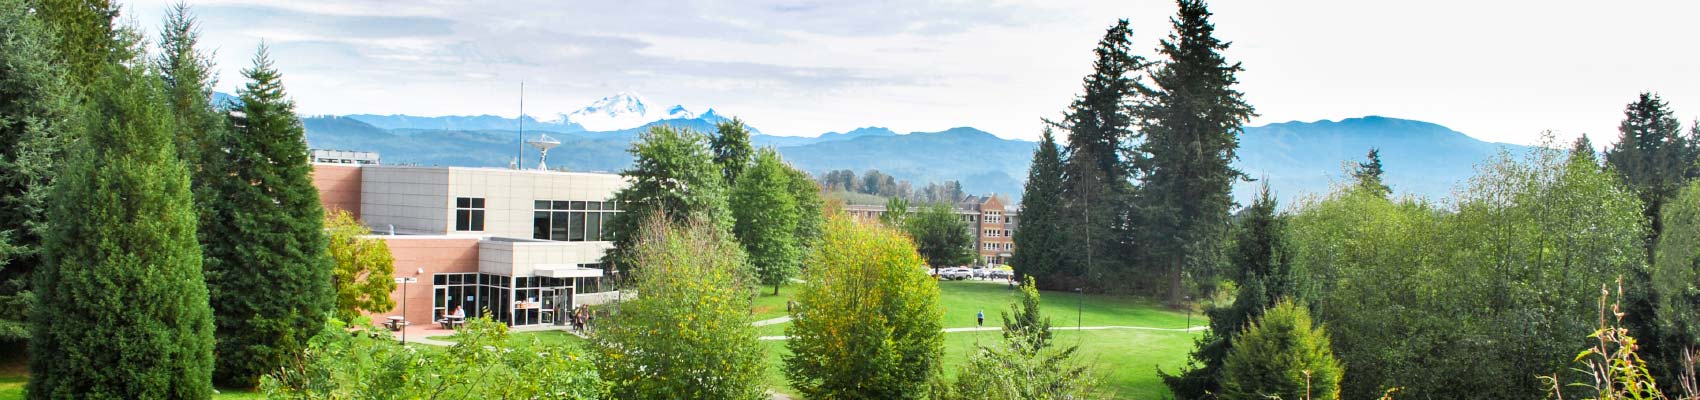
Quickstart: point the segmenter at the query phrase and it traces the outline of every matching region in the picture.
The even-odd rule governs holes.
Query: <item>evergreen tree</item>
[[[103,65],[101,79],[83,83],[91,95],[77,117],[78,137],[54,185],[49,219],[55,222],[46,233],[46,262],[35,273],[35,292],[40,305],[32,309],[29,397],[38,399],[59,398],[208,398],[212,395],[213,329],[196,237],[196,222],[188,178],[173,149],[173,122],[158,80],[139,57]],[[138,35],[127,31],[119,36],[128,53],[141,54]]]
[[[720,167],[725,184],[729,187],[735,186],[738,179],[751,163],[754,152],[750,140],[750,135],[744,122],[737,118],[728,121],[724,121],[717,124],[717,134],[712,138],[711,146],[714,156],[714,163]]]
[[[52,38],[36,14],[32,14],[24,0],[0,0],[0,341],[18,341],[29,338],[28,313],[33,297],[29,289],[31,272],[41,268],[43,236],[52,222],[47,217],[47,199],[53,179],[62,172],[60,162],[71,125],[66,122],[72,112],[69,89],[59,68],[53,65]]]
[[[1257,318],[1280,299],[1303,298],[1298,291],[1297,274],[1293,271],[1291,251],[1286,243],[1285,218],[1276,213],[1277,203],[1266,183],[1260,186],[1258,197],[1242,214],[1227,276],[1239,285],[1233,304],[1223,307],[1211,307],[1206,311],[1211,329],[1195,342],[1196,348],[1191,354],[1191,364],[1176,377],[1161,373],[1165,383],[1178,398],[1188,399],[1207,398],[1209,393],[1220,392],[1221,386],[1218,380],[1223,363],[1231,349],[1231,345],[1244,326]],[[1364,190],[1375,191],[1365,185]]]
[[[1385,197],[1391,195],[1391,188],[1384,183],[1383,176],[1384,172],[1379,154],[1379,149],[1372,147],[1366,155],[1366,161],[1357,163],[1351,170],[1351,174],[1359,186],[1363,187],[1378,195]]]
[[[253,387],[261,376],[280,367],[287,357],[300,351],[323,325],[335,304],[332,277],[333,263],[327,252],[324,210],[312,181],[303,128],[284,90],[280,74],[273,66],[266,46],[260,45],[251,68],[242,71],[248,82],[237,92],[242,104],[230,115],[231,131],[211,152],[219,157],[220,174],[209,174],[203,185],[212,201],[202,206],[201,242],[206,259],[206,280],[218,330],[216,383],[232,387]]]
[[[200,182],[204,180],[202,165],[203,143],[217,141],[208,137],[222,132],[218,114],[211,103],[212,89],[216,82],[210,55],[197,48],[200,35],[197,19],[185,3],[178,3],[168,8],[159,43],[161,53],[153,60],[164,81],[178,130],[175,143],[180,158],[189,168],[192,179],[191,185],[197,195],[201,195]],[[198,198],[198,203],[209,203],[217,199]]]
[[[1594,147],[1591,141],[1587,135],[1583,134],[1573,142],[1571,150],[1571,156],[1581,158],[1593,164],[1598,164],[1598,156]],[[1700,124],[1695,127],[1700,130]]]
[[[1235,74],[1242,70],[1239,63],[1229,63],[1221,53],[1230,45],[1215,38],[1209,10],[1202,0],[1178,0],[1178,16],[1171,20],[1174,30],[1158,49],[1169,60],[1151,74],[1158,90],[1141,110],[1141,125],[1146,139],[1140,147],[1149,160],[1143,165],[1144,183],[1142,211],[1159,217],[1144,227],[1154,263],[1167,269],[1169,302],[1179,305],[1183,295],[1182,280],[1190,274],[1206,274],[1218,262],[1217,255],[1228,224],[1228,210],[1233,204],[1230,186],[1244,175],[1232,166],[1243,125],[1256,112],[1233,87],[1238,82]]]
[[[1222,369],[1222,389],[1218,398],[1234,400],[1267,399],[1271,398],[1332,400],[1340,398],[1340,384],[1344,370],[1333,355],[1327,330],[1314,325],[1306,307],[1285,299],[1272,307],[1236,337]]]
[[[1003,335],[1006,340],[1027,342],[1021,348],[1037,351],[1048,347],[1052,336],[1050,317],[1042,315],[1039,305],[1040,297],[1032,276],[1026,276],[1021,287],[1021,299],[1019,303],[1012,303],[1009,311],[1000,314],[1003,321]]]
[[[1141,136],[1134,128],[1133,105],[1143,100],[1149,89],[1141,82],[1139,74],[1152,64],[1131,51],[1132,33],[1128,20],[1120,20],[1106,32],[1096,48],[1093,73],[1083,79],[1083,94],[1072,102],[1062,121],[1053,125],[1068,132],[1068,146],[1063,164],[1058,232],[1064,236],[1061,253],[1069,256],[1057,271],[1068,279],[1047,279],[1039,282],[1042,287],[1061,289],[1088,285],[1099,288],[1108,284],[1107,274],[1117,272],[1109,266],[1129,264],[1131,243],[1125,240],[1132,234],[1127,228],[1129,200],[1135,191],[1130,182],[1130,168],[1139,160],[1120,157],[1129,144],[1138,142]]]
[[[634,159],[631,167],[622,173],[631,183],[615,194],[614,200],[622,211],[604,222],[606,230],[613,235],[613,249],[604,257],[618,266],[631,267],[630,249],[643,222],[658,214],[671,224],[680,224],[695,218],[704,220],[724,233],[730,233],[733,221],[728,208],[728,196],[722,172],[713,161],[706,136],[691,130],[662,125],[652,127],[639,138],[628,151]]]
[[[1656,94],[1643,92],[1636,101],[1626,106],[1617,144],[1605,152],[1605,159],[1624,185],[1637,194],[1643,204],[1642,215],[1649,227],[1644,238],[1645,260],[1643,267],[1631,269],[1625,278],[1624,310],[1627,315],[1623,323],[1640,339],[1643,354],[1659,379],[1667,384],[1675,382],[1673,366],[1681,359],[1680,350],[1662,342],[1667,333],[1660,330],[1656,311],[1659,300],[1651,283],[1651,270],[1645,266],[1657,264],[1655,246],[1664,230],[1661,214],[1664,204],[1674,197],[1696,170],[1696,152],[1700,142],[1692,133],[1683,136],[1680,124],[1666,102]]]
[[[731,194],[731,210],[736,220],[733,231],[756,270],[761,284],[773,286],[775,296],[783,284],[795,275],[801,255],[796,235],[798,222],[800,218],[797,203],[791,192],[791,177],[776,151],[771,148],[763,148],[757,152],[755,162],[742,175]]]
[[[1031,277],[1043,277],[1048,280],[1052,275],[1060,270],[1065,254],[1061,253],[1066,244],[1062,234],[1066,229],[1062,224],[1059,207],[1062,193],[1062,168],[1059,150],[1051,131],[1048,127],[1043,133],[1034,155],[1024,189],[1021,212],[1021,229],[1016,230],[1013,238],[1016,249],[1011,261],[1016,274]]]
[[[36,11],[55,38],[54,53],[57,57],[57,64],[66,70],[67,81],[76,95],[83,95],[91,84],[104,76],[107,64],[121,60],[127,60],[140,54],[140,49],[117,45],[114,39],[122,33],[114,27],[114,21],[119,14],[119,7],[106,0],[31,0],[29,5]]]
[[[910,203],[908,199],[900,197],[890,197],[886,199],[885,212],[880,215],[880,221],[889,227],[900,229],[904,227],[909,216]]]

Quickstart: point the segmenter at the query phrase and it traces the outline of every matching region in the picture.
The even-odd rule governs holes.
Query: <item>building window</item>
[[[534,204],[534,229],[533,238],[545,240],[568,241],[607,241],[612,239],[611,233],[607,232],[605,224],[613,215],[619,211],[614,202],[586,201],[559,201],[537,200]]]
[[[485,211],[485,198],[474,198],[460,197],[456,198],[455,227],[455,231],[484,231]]]

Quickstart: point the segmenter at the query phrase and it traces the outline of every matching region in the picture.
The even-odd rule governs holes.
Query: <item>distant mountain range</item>
[[[1245,128],[1235,166],[1251,176],[1268,182],[1285,203],[1307,194],[1326,194],[1336,182],[1343,182],[1347,163],[1362,160],[1369,147],[1380,148],[1388,183],[1397,194],[1409,193],[1435,199],[1449,197],[1450,191],[1474,173],[1475,166],[1501,151],[1524,152],[1525,146],[1481,141],[1434,123],[1374,116],[1333,121],[1291,122]],[[959,180],[968,193],[996,193],[1019,199],[1035,142],[1000,138],[975,128],[961,127],[938,132],[897,133],[882,127],[866,127],[840,133],[831,132],[812,137],[753,134],[753,144],[774,147],[792,164],[818,176],[828,170],[851,169],[859,175],[872,168],[922,187],[928,182]],[[380,152],[385,164],[506,167],[523,151],[526,166],[536,166],[537,151],[519,146],[518,119],[486,115],[437,117],[360,115],[304,117],[310,147]],[[715,124],[726,119],[710,110],[698,115],[681,108],[652,112],[637,95],[623,94],[597,101],[603,116],[611,106],[614,115],[592,123],[578,112],[558,114],[556,119],[540,121],[528,117],[525,123],[527,139],[545,131],[563,143],[550,152],[549,166],[577,171],[619,172],[632,162],[626,151],[632,141],[651,126],[662,124],[712,133]],[[1242,183],[1235,186],[1236,197],[1243,203],[1249,202],[1254,183]],[[627,125],[656,116],[663,118],[620,129],[588,130],[581,122],[603,127]]]

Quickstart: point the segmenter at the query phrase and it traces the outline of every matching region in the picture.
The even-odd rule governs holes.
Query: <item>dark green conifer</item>
[[[42,252],[43,236],[49,225],[46,200],[54,177],[63,172],[58,169],[70,126],[67,122],[72,110],[71,96],[60,68],[54,65],[53,43],[47,29],[35,14],[29,13],[25,0],[0,0],[0,340],[17,341],[29,338],[28,313],[33,297],[29,289],[31,272],[39,269],[43,261]]]
[[[334,303],[331,281],[332,262],[327,252],[328,240],[324,232],[324,211],[311,180],[303,128],[266,48],[262,43],[253,60],[253,66],[242,73],[248,81],[238,92],[242,104],[229,113],[230,133],[209,147],[221,158],[203,186],[217,200],[203,206],[202,244],[206,255],[206,280],[218,330],[216,383],[226,387],[252,387],[260,376],[280,367],[286,358],[300,351],[322,326]]]
[[[717,124],[717,134],[711,139],[711,149],[714,155],[714,162],[721,168],[726,187],[734,187],[738,179],[753,161],[754,152],[750,140],[750,133],[741,119],[735,118]]]
[[[1020,228],[1014,232],[1015,251],[1011,263],[1016,275],[1049,279],[1060,270],[1065,256],[1062,252],[1066,246],[1063,223],[1060,213],[1063,179],[1060,151],[1050,128],[1045,128],[1034,154],[1025,184],[1020,213]]]
[[[211,397],[213,329],[196,237],[196,219],[186,171],[175,155],[172,119],[157,75],[149,73],[142,59],[105,64],[103,78],[87,83],[88,102],[76,121],[80,131],[54,186],[50,218],[54,223],[46,236],[46,263],[35,274],[35,292],[39,301],[32,314],[29,396],[36,399],[91,398],[134,399],[177,398],[202,399]],[[131,55],[141,53],[134,34],[125,34],[123,45]]]
[[[1141,168],[1144,184],[1140,209],[1149,219],[1141,227],[1148,240],[1141,242],[1150,249],[1151,263],[1166,269],[1169,303],[1181,304],[1186,276],[1206,276],[1219,261],[1218,253],[1228,225],[1228,212],[1233,204],[1230,186],[1244,175],[1232,166],[1243,124],[1256,113],[1233,86],[1239,82],[1235,75],[1242,69],[1239,63],[1231,63],[1220,53],[1230,45],[1216,38],[1207,5],[1201,0],[1178,0],[1178,15],[1172,19],[1173,31],[1158,50],[1168,60],[1151,74],[1157,89],[1148,104],[1141,106],[1140,113],[1145,141],[1140,144],[1141,152],[1150,159]]]

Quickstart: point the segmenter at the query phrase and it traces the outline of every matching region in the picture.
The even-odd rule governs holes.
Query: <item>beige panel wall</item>
[[[364,167],[362,173],[361,217],[363,221],[377,233],[384,233],[392,223],[398,233],[440,235],[452,233],[453,200],[449,195],[449,168],[435,167],[404,167],[383,166],[379,167]]]

